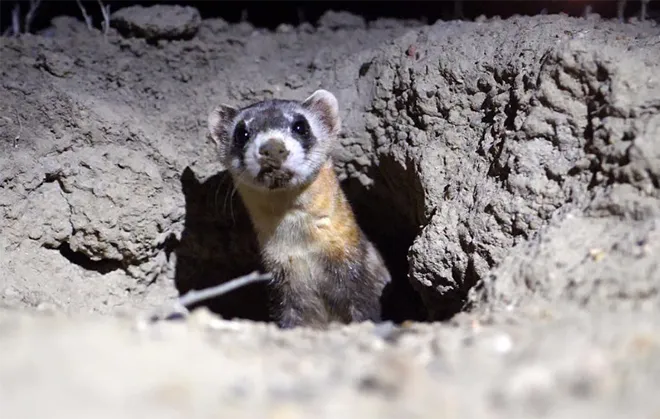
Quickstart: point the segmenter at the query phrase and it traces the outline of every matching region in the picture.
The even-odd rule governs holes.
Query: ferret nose
[[[285,160],[289,153],[285,145],[282,141],[274,139],[270,139],[260,146],[259,151],[261,157],[273,164],[281,165],[281,163]]]

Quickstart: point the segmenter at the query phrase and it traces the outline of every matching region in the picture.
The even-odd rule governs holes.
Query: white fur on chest
[[[323,223],[324,219],[318,220],[304,212],[295,210],[288,213],[282,218],[272,234],[262,245],[262,255],[267,263],[272,263],[277,265],[295,278],[291,280],[299,279],[305,281],[313,278],[317,275],[322,274],[322,266],[320,262],[321,249],[320,244],[315,242],[311,233],[314,228],[318,228],[319,223]]]

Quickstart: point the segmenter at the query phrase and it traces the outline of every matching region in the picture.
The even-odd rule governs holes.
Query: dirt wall
[[[115,14],[111,30],[104,35],[71,18],[58,18],[43,33],[3,39],[0,48],[0,363],[0,405],[11,417],[145,417],[206,417],[220,413],[237,417],[423,417],[440,412],[446,417],[613,417],[657,414],[658,330],[660,167],[660,29],[652,23],[631,23],[552,16],[437,23],[431,26],[393,20],[371,21],[340,13],[327,13],[317,27],[281,25],[275,32],[216,19],[202,20],[192,11],[164,7],[156,19],[151,8]],[[336,326],[325,332],[307,330],[279,331],[272,324],[221,320],[202,310],[182,321],[146,324],[143,316],[188,290],[222,282],[261,267],[248,218],[205,130],[208,111],[222,101],[238,106],[269,97],[302,99],[321,86],[337,94],[344,126],[334,164],[363,227],[385,256],[396,279],[387,307],[390,320],[451,320],[447,322]],[[224,317],[267,321],[268,289],[254,284],[210,303],[209,307]],[[82,391],[91,398],[70,397]]]

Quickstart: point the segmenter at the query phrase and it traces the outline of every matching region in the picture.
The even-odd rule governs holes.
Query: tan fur
[[[325,253],[332,259],[339,260],[345,258],[347,252],[357,247],[360,239],[359,230],[352,211],[340,187],[338,180],[329,161],[321,170],[317,179],[307,191],[310,197],[309,212],[313,217],[324,221],[316,223],[316,228],[311,230],[314,240],[323,245]]]
[[[358,246],[360,238],[359,230],[352,211],[341,189],[330,159],[321,168],[317,177],[310,184],[294,189],[263,192],[244,184],[237,185],[240,194],[251,215],[262,248],[270,248],[275,246],[274,252],[279,248],[296,248],[300,243],[312,253],[320,252],[331,258],[339,260],[343,259],[347,253]]]

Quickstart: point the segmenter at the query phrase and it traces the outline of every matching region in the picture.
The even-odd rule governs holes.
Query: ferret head
[[[340,130],[340,119],[338,113],[338,102],[333,94],[325,90],[318,90],[302,102],[276,99],[259,102],[241,109],[237,109],[228,105],[220,105],[211,112],[208,119],[208,127],[212,137],[219,147],[223,162],[237,182],[243,183],[257,188],[270,190],[291,188],[305,184],[313,180],[329,156],[330,150]]]

